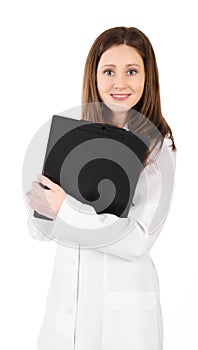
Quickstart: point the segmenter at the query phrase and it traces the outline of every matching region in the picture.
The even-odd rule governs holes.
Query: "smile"
[[[130,95],[131,94],[111,94],[111,95],[113,98],[114,99],[118,101],[123,101],[127,99]]]

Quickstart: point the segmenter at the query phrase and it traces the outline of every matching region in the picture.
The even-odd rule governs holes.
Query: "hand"
[[[57,214],[66,195],[66,194],[62,188],[58,185],[53,182],[48,178],[42,175],[39,175],[38,178],[39,181],[34,181],[32,184],[32,189],[29,196],[30,204],[31,207],[39,213],[50,218],[54,219],[57,215]],[[46,189],[41,186],[40,183],[44,186],[46,186],[50,189]]]

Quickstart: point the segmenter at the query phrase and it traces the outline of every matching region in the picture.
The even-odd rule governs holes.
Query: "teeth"
[[[129,95],[126,94],[119,95],[117,94],[113,94],[113,96],[118,97],[125,97]]]
[[[113,97],[118,98],[125,98],[129,96],[128,94],[124,94],[120,95],[116,94],[112,94]]]

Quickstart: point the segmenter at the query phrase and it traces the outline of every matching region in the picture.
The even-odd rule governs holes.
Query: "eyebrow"
[[[107,67],[116,67],[116,65],[112,64],[106,64],[102,66],[101,65],[100,69]],[[135,63],[130,63],[132,64],[126,64],[125,67],[129,67],[134,66],[140,67],[141,66]]]

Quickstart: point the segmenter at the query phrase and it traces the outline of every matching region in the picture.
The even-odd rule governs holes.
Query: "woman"
[[[44,176],[39,176],[33,184],[30,199],[30,207],[42,214],[51,217],[55,221],[48,223],[38,219],[40,227],[47,228],[52,234],[51,238],[57,238],[61,243],[61,228],[58,222],[67,222],[71,225],[77,223],[76,230],[81,227],[89,229],[91,225],[105,229],[108,235],[112,223],[115,230],[122,233],[120,239],[107,245],[84,250],[80,245],[75,249],[63,244],[58,244],[51,287],[49,292],[44,320],[38,340],[38,350],[86,350],[132,350],[163,350],[163,332],[157,273],[150,255],[150,249],[161,231],[169,208],[173,184],[175,160],[175,145],[171,130],[161,113],[158,73],[154,52],[148,38],[136,28],[116,27],[105,31],[94,42],[88,55],[85,67],[82,94],[83,118],[95,122],[106,122],[128,130],[148,134],[151,138],[150,147],[145,160],[143,169],[140,175],[131,207],[127,218],[118,219],[112,214],[97,215],[93,207],[85,205],[66,193],[57,185]],[[31,235],[35,238],[43,240],[50,239],[40,231],[30,219],[29,226]],[[40,186],[39,182],[49,187],[50,191]]]

